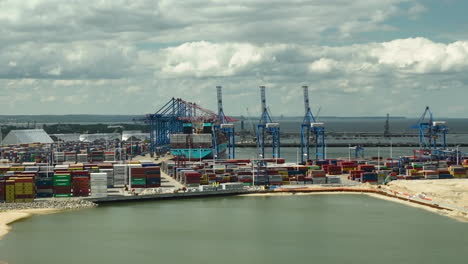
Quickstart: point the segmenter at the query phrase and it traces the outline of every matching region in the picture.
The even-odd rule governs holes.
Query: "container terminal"
[[[147,115],[138,120],[150,126],[150,141],[139,141],[136,134],[127,136],[125,141],[93,140],[93,135],[87,135],[85,140],[56,143],[42,130],[13,130],[3,139],[0,154],[0,201],[7,203],[26,203],[44,199],[78,197],[98,203],[155,199],[169,199],[279,191],[303,191],[308,188],[331,191],[355,190],[361,186],[386,184],[391,181],[406,180],[467,179],[468,156],[457,149],[448,149],[446,139],[448,128],[445,121],[435,121],[428,106],[414,128],[418,135],[418,147],[412,155],[396,158],[364,157],[364,146],[349,146],[349,157],[333,159],[326,157],[326,125],[314,116],[309,105],[308,86],[303,86],[305,116],[299,128],[300,142],[297,163],[289,163],[281,157],[280,123],[273,120],[266,102],[266,88],[260,85],[261,113],[256,129],[256,139],[257,157],[250,159],[236,159],[235,119],[224,114],[222,99],[222,86],[216,86],[218,113],[178,98],[172,98],[155,113]]]

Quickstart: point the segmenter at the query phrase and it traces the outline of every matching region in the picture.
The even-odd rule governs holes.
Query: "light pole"
[[[380,147],[378,147],[378,171],[380,171]]]
[[[392,142],[392,138],[390,138],[390,157],[392,160],[393,162],[393,149]]]
[[[349,143],[348,148],[348,161],[352,160],[351,159],[351,147]]]
[[[456,156],[457,154],[456,159],[457,165],[459,165],[459,146],[461,145],[457,145],[456,148]]]

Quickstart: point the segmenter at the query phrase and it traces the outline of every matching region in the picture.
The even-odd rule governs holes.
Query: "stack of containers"
[[[268,175],[268,183],[271,185],[282,185],[283,178],[282,175]]]
[[[131,186],[133,188],[146,188],[146,172],[145,168],[139,167],[132,167],[130,168]]]
[[[104,153],[104,160],[107,161],[115,161],[115,152],[113,151],[108,151]]]
[[[312,181],[313,184],[326,184],[327,180],[325,171],[323,170],[311,170],[310,169],[308,178],[310,177]]]
[[[115,164],[113,167],[113,174],[114,182],[114,186],[120,186],[118,187],[125,185],[126,182],[128,169],[126,164]]]
[[[89,196],[89,177],[83,176],[74,176],[72,179],[72,195],[75,197],[82,197]]]
[[[48,178],[47,176],[45,177],[40,177],[36,178],[36,197],[41,198],[46,198],[53,197],[54,191],[54,180],[53,176]]]
[[[182,180],[181,183],[189,187],[196,187],[200,185],[200,181],[201,175],[200,173],[192,170],[188,171],[181,171]]]
[[[372,184],[377,184],[378,182],[378,177],[377,173],[373,172],[363,172],[361,175],[361,182],[364,183],[368,182]]]
[[[5,202],[10,203],[14,203],[15,201],[15,181],[13,180],[6,180],[5,183]]]
[[[439,179],[439,172],[436,170],[423,170],[422,172],[424,176],[425,179]]]
[[[146,187],[149,188],[153,188],[160,187],[161,185],[161,176],[160,167],[155,167],[157,166],[153,167],[144,167],[146,176]]]
[[[77,154],[77,162],[84,163],[88,162],[88,154],[83,153],[81,154]]]
[[[358,170],[360,170],[366,172],[373,172],[375,170],[375,166],[374,165],[370,165],[363,164],[359,165],[358,166]]]
[[[281,175],[282,179],[282,183],[283,185],[287,185],[290,184],[289,177],[288,168],[286,167],[282,167],[284,168],[278,168],[278,174]]]
[[[222,190],[242,190],[243,188],[243,184],[241,183],[224,183],[220,185],[220,186]]]
[[[330,175],[338,175],[342,174],[342,167],[335,165],[329,165],[327,168],[327,173]]]
[[[72,151],[70,152],[65,152],[65,161],[68,162],[76,162],[76,152]]]
[[[71,177],[70,173],[55,173],[54,176],[54,197],[71,197]]]
[[[252,171],[244,170],[242,171],[237,171],[236,173],[239,181],[243,183],[245,185],[251,186],[252,184],[253,179],[252,178]],[[210,174],[206,175],[209,177],[210,177]]]
[[[22,202],[33,202],[35,196],[34,179],[33,177],[11,177],[10,180],[14,180],[15,191],[15,202],[21,203]]]
[[[91,162],[103,162],[104,160],[104,151],[92,151],[91,154]]]
[[[438,169],[439,177],[439,179],[452,179],[453,177],[454,176],[450,174],[450,171],[446,168],[440,168],[442,169]]]
[[[76,170],[71,172],[72,178],[72,196],[77,197],[84,197],[89,196],[89,190],[90,178],[89,180],[90,175],[88,171],[81,170],[81,171]]]
[[[105,173],[91,173],[90,176],[90,184],[91,196],[96,197],[107,197],[107,174]]]
[[[451,174],[455,178],[466,178],[467,174],[466,173],[466,169],[462,166],[461,166],[454,165],[450,166],[449,170]]]
[[[63,152],[54,152],[54,161],[57,162],[64,162],[65,160],[65,153]]]
[[[0,179],[0,202],[5,202],[5,189],[6,181],[4,179]]]
[[[351,161],[340,161],[339,163],[338,161],[338,166],[341,166],[343,174],[344,173],[348,173],[352,170],[356,169],[357,165],[355,162]]]
[[[106,173],[107,175],[107,187],[113,187],[114,185],[114,174],[113,169],[109,169],[105,168],[107,169],[99,169],[99,172],[102,173]]]
[[[256,171],[254,171],[254,177],[253,184],[256,185],[265,185],[267,183],[267,179],[268,175],[265,176],[265,175],[260,174]]]

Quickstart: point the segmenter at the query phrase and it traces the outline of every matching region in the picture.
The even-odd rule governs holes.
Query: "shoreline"
[[[324,195],[335,194],[339,195],[342,194],[367,195],[367,196],[379,199],[397,203],[415,208],[423,209],[432,213],[435,213],[442,216],[448,217],[461,222],[468,223],[468,214],[460,211],[452,210],[444,210],[435,208],[428,205],[407,201],[393,197],[387,196],[380,194],[371,192],[367,192],[364,188],[362,192],[348,191],[337,192],[327,191],[326,190],[318,192],[279,192],[275,193],[273,192],[267,193],[263,193],[243,194],[238,196],[250,197],[279,196],[287,196],[300,195],[298,196],[307,195],[317,195],[326,194]]]
[[[66,210],[61,209],[49,208],[44,208],[42,209],[28,209],[14,210],[0,211],[0,241],[12,230],[11,224],[27,218],[31,217],[35,215],[42,215],[56,213]]]
[[[282,196],[289,196],[318,195],[323,194],[327,195],[332,194],[338,195],[343,194],[367,195],[367,196],[401,204],[415,208],[423,209],[427,211],[451,218],[458,221],[468,223],[468,213],[451,208],[435,206],[429,203],[425,203],[404,197],[390,196],[380,192],[376,192],[377,189],[371,188],[358,188],[360,187],[348,190],[344,189],[337,191],[331,188],[328,192],[326,188],[315,188],[295,190],[293,189],[289,190],[285,189],[278,191],[259,193],[247,193],[234,195],[234,196],[249,197]],[[16,222],[36,215],[40,215],[56,213],[73,210],[82,209],[87,207],[63,208],[55,208],[45,207],[43,208],[8,209],[0,211],[0,241],[12,230],[11,224]]]

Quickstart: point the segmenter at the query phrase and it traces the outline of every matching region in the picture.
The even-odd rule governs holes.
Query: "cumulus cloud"
[[[321,106],[324,115],[363,114],[367,113],[384,114],[398,102],[395,114],[409,115],[416,104],[428,104],[442,99],[454,105],[450,114],[454,114],[465,102],[459,98],[447,98],[446,94],[466,91],[468,79],[464,74],[468,68],[468,41],[437,42],[428,38],[397,37],[400,29],[390,20],[402,17],[413,18],[424,15],[429,8],[414,0],[365,0],[343,1],[315,0],[244,0],[240,1],[214,0],[205,1],[135,0],[94,1],[30,0],[0,0],[0,101],[4,113],[28,114],[34,109],[34,113],[107,113],[134,114],[151,112],[171,97],[181,97],[214,109],[216,105],[214,88],[217,84],[225,87],[225,110],[230,113],[248,115],[246,107],[254,117],[258,108],[258,85],[267,85],[268,99],[274,113],[288,115],[302,115],[301,85],[308,84],[311,90],[311,101],[316,109]],[[382,37],[372,40],[372,34]],[[274,110],[275,106],[289,106]]]
[[[217,76],[231,76],[243,73],[248,70],[252,70],[256,66],[262,63],[271,63],[275,61],[274,53],[280,50],[281,46],[269,47],[261,47],[246,43],[211,43],[203,41],[201,42],[195,42],[185,43],[179,46],[168,48],[163,50],[164,63],[162,67],[162,73],[171,76],[187,76],[194,77]]]

